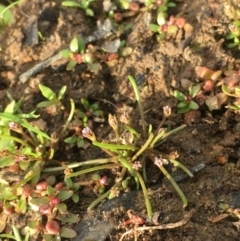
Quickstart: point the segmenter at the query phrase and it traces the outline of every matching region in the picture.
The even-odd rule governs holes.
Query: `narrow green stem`
[[[15,5],[16,5],[22,2],[24,0],[20,0],[18,1],[17,1],[13,3],[12,3],[8,6],[5,8],[4,9],[0,14],[0,16],[3,16],[6,11]]]
[[[170,136],[171,135],[172,135],[181,130],[185,128],[187,126],[185,125],[186,124],[182,125],[168,132],[162,136],[161,140],[163,140]],[[161,141],[157,143],[156,144],[154,147],[154,148],[157,147],[162,144],[162,141]]]
[[[62,130],[59,135],[59,139],[60,139],[67,129],[73,117],[75,110],[75,104],[73,100],[74,99],[70,99],[71,108],[70,113],[66,122],[63,129]]]
[[[22,239],[20,233],[18,229],[14,224],[12,227],[13,231],[16,241],[22,241]]]
[[[108,197],[111,191],[111,189],[109,190],[96,199],[91,203],[87,209],[87,210],[91,210],[95,207],[103,200]],[[115,186],[114,184],[113,188]]]
[[[77,172],[71,173],[66,175],[66,178],[68,178],[82,175],[86,173],[92,172],[104,169],[109,169],[117,167],[119,167],[119,164],[107,164],[109,165],[104,165],[90,168],[82,170]]]
[[[154,136],[158,135],[159,130],[161,129],[167,118],[164,116],[163,120],[161,121],[157,129],[154,134],[156,135]]]
[[[147,140],[138,152],[132,157],[132,161],[136,160],[138,156],[142,154],[149,146],[149,145],[151,142],[153,138],[153,133],[150,133],[148,139]]]
[[[121,181],[126,173],[127,169],[124,167],[123,167],[117,182],[112,186],[112,188],[98,198],[92,202],[88,208],[88,210],[91,210],[96,206],[103,200],[108,197],[111,192],[111,189],[117,187],[121,186]]]
[[[163,130],[159,133],[157,133],[157,134],[150,145],[151,148],[153,148],[156,142],[160,141],[164,135],[165,134],[165,130]]]
[[[173,166],[179,167],[191,177],[193,177],[193,175],[191,171],[186,167],[182,164],[176,160],[170,159],[169,161],[175,165]]]
[[[181,198],[183,202],[183,206],[186,207],[188,204],[188,202],[184,194],[178,185],[167,171],[163,166],[158,166],[162,172],[167,178],[171,183]]]
[[[113,151],[122,150],[136,150],[137,148],[137,147],[129,145],[114,144],[102,143],[95,141],[93,141],[92,144],[101,148]]]
[[[68,165],[65,166],[55,167],[46,168],[42,171],[46,173],[49,172],[54,172],[61,171],[65,170],[66,167],[70,169],[75,168],[82,166],[91,165],[96,165],[110,163],[116,163],[118,159],[116,157],[114,158],[107,158],[90,160],[81,162],[72,163]],[[62,163],[64,163],[63,161]]]
[[[148,216],[148,217],[152,217],[153,213],[152,214],[152,209],[148,194],[147,187],[146,189],[145,183],[142,177],[138,171],[136,171],[136,174],[139,181],[141,185],[144,197],[147,210]]]
[[[145,139],[147,138],[147,134],[145,121],[143,108],[141,100],[139,91],[136,83],[134,78],[130,75],[129,74],[128,78],[132,85],[135,93],[136,100],[138,103],[141,119],[143,130],[143,135]]]

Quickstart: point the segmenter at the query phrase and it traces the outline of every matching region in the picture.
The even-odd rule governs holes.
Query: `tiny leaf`
[[[199,108],[198,104],[196,102],[192,101],[189,103],[189,108],[195,110]]]
[[[79,51],[78,39],[79,38],[75,37],[71,40],[70,45],[71,46],[69,46],[71,51],[75,53]]]
[[[181,92],[177,90],[175,90],[173,94],[175,98],[176,98],[180,101],[185,101],[187,99],[186,95]]]

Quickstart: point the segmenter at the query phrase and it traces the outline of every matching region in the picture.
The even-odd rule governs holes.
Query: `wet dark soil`
[[[60,0],[53,1],[41,0],[32,0],[15,9],[16,23],[12,26],[7,28],[0,37],[2,50],[0,54],[0,103],[2,110],[9,101],[6,95],[6,89],[17,100],[24,97],[24,104],[22,110],[27,111],[34,109],[37,103],[43,99],[38,88],[39,83],[43,84],[58,92],[63,85],[67,85],[67,92],[64,98],[63,105],[68,106],[70,97],[79,105],[82,96],[93,101],[98,100],[105,114],[105,120],[101,123],[94,123],[96,132],[100,138],[106,138],[109,132],[107,125],[107,115],[119,111],[104,100],[111,102],[121,110],[130,110],[134,125],[139,125],[139,116],[134,98],[134,93],[127,78],[129,73],[137,79],[146,112],[147,122],[152,124],[155,129],[163,118],[162,107],[168,105],[172,107],[172,114],[168,122],[172,128],[179,126],[184,123],[184,116],[177,113],[177,102],[172,95],[173,89],[180,89],[180,80],[184,78],[196,82],[195,66],[206,66],[214,70],[225,70],[235,68],[234,61],[238,54],[230,52],[223,41],[227,33],[230,20],[224,13],[224,1],[203,0],[195,1],[178,1],[177,7],[173,9],[173,14],[180,13],[193,27],[193,31],[189,34],[181,31],[175,39],[158,43],[155,37],[145,25],[144,18],[140,19],[126,38],[126,45],[133,48],[132,54],[118,62],[115,66],[108,66],[102,63],[102,69],[97,73],[92,73],[83,65],[78,66],[72,71],[66,72],[66,61],[61,60],[55,61],[30,78],[22,80],[18,77],[28,70],[56,54],[61,50],[67,47],[73,37],[79,34],[85,37],[90,36],[96,29],[96,18],[87,17],[80,9],[63,7]],[[207,166],[197,173],[190,179],[186,179],[179,183],[189,202],[189,206],[183,210],[182,202],[171,185],[161,185],[155,190],[149,189],[153,211],[161,213],[161,223],[172,223],[180,221],[188,211],[194,210],[194,214],[187,224],[176,229],[158,230],[150,230],[139,233],[138,240],[166,240],[198,241],[208,240],[229,241],[239,240],[240,236],[237,225],[227,218],[215,223],[210,220],[221,214],[219,203],[228,204],[234,209],[239,208],[240,204],[239,193],[240,187],[239,116],[223,108],[218,111],[210,112],[206,109],[202,110],[201,116],[182,131],[171,137],[161,147],[161,152],[168,154],[173,151],[177,151],[179,155],[178,160],[186,166],[190,168],[199,163],[203,163]],[[107,230],[106,240],[117,241],[125,231],[132,227],[122,225],[127,218],[126,209],[133,209],[135,213],[144,216],[146,212],[143,196],[135,194],[133,205],[129,207],[118,202],[113,204],[109,210],[97,209],[89,214],[85,209],[95,196],[88,192],[83,192],[78,205],[74,207],[75,212],[83,219],[89,220],[95,216],[103,218],[102,222],[107,221],[106,225],[111,224],[111,231]],[[56,157],[62,161],[82,161],[101,157],[102,153],[96,148],[81,149],[76,147],[67,149],[63,144],[58,150]],[[49,134],[60,131],[64,123],[62,116],[53,116],[43,112],[42,119],[45,125],[45,129]],[[34,23],[45,38],[32,44],[27,39],[29,26]],[[148,171],[150,175],[149,188],[162,182],[162,176],[156,174],[156,167],[152,167]],[[96,13],[96,17],[100,16],[99,8],[101,0],[93,4],[93,9]],[[133,235],[129,235],[123,240],[134,240]],[[171,172],[177,171],[172,167]],[[75,238],[80,241],[85,239]],[[92,229],[97,225],[93,224]]]

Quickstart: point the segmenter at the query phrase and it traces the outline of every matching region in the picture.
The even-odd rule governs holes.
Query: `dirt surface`
[[[73,99],[79,105],[81,96],[94,101],[99,100],[106,117],[102,123],[94,123],[96,132],[100,138],[105,138],[109,132],[107,125],[107,113],[116,113],[118,110],[104,100],[110,101],[121,110],[130,110],[134,124],[139,125],[139,116],[134,99],[134,94],[127,77],[130,73],[136,78],[141,92],[144,108],[147,112],[147,122],[152,124],[155,129],[163,117],[162,112],[162,107],[169,104],[172,108],[172,115],[167,124],[174,128],[184,123],[184,116],[177,113],[177,101],[171,95],[174,89],[181,89],[180,80],[184,78],[196,82],[195,66],[206,66],[215,70],[223,70],[235,68],[234,59],[238,57],[239,53],[232,53],[225,46],[223,40],[227,34],[230,21],[224,14],[224,1],[205,0],[193,1],[188,0],[178,1],[177,7],[172,10],[171,14],[180,13],[193,27],[191,35],[181,30],[175,39],[159,43],[145,25],[144,18],[140,18],[126,38],[126,45],[133,48],[133,53],[120,61],[117,65],[110,67],[103,63],[102,70],[96,74],[89,72],[86,66],[80,65],[70,72],[65,71],[66,61],[61,60],[54,62],[34,76],[24,81],[18,80],[21,74],[64,49],[75,35],[79,34],[86,37],[92,34],[96,29],[96,19],[86,16],[83,11],[76,8],[66,8],[61,6],[61,1],[33,0],[15,9],[16,22],[0,36],[2,50],[0,54],[0,101],[2,110],[10,100],[6,96],[7,89],[16,100],[24,97],[23,111],[33,110],[37,103],[43,99],[38,89],[38,84],[41,83],[57,91],[65,84],[67,88],[67,93],[64,98],[64,104],[69,107],[69,98]],[[154,212],[160,211],[162,219],[160,223],[172,223],[180,221],[187,211],[194,210],[193,216],[186,225],[170,230],[150,230],[139,233],[138,240],[157,240],[161,241],[180,240],[188,241],[192,240],[199,241],[207,240],[212,241],[239,240],[240,236],[238,229],[239,225],[228,218],[216,223],[210,221],[221,213],[219,203],[225,203],[235,209],[240,207],[240,201],[238,193],[240,189],[239,115],[222,108],[222,110],[210,112],[206,109],[201,110],[201,117],[189,125],[182,131],[168,139],[160,148],[160,152],[168,154],[172,151],[177,151],[180,157],[177,159],[189,168],[202,161],[207,166],[191,179],[185,180],[179,184],[189,202],[189,206],[184,210],[180,199],[171,185],[163,185],[151,192],[151,200]],[[132,226],[124,226],[123,222],[128,219],[126,214],[127,208],[118,203],[112,210],[104,213],[108,221],[113,225],[113,229],[106,240],[117,241],[125,231]],[[81,161],[101,157],[102,153],[96,148],[81,149],[75,148],[68,148],[64,146],[59,148],[55,158],[61,161]],[[50,115],[44,112],[42,122],[46,131],[51,134],[55,131],[60,132],[65,121],[62,115]],[[27,44],[26,31],[34,20],[45,39],[32,46]],[[86,208],[95,196],[87,191],[82,191],[80,203],[73,209],[82,217],[87,217]],[[162,177],[157,171],[157,167],[151,166],[148,171],[150,175],[149,188],[162,182]],[[142,216],[146,214],[143,196],[136,196],[137,200],[134,206],[129,207]],[[101,5],[99,2],[92,4],[98,18]],[[100,209],[88,215],[98,215],[103,213]],[[129,235],[123,240],[134,240],[133,235]],[[174,167],[170,171],[175,172]]]

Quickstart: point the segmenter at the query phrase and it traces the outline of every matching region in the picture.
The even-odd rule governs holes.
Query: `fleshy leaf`
[[[71,58],[72,57],[72,53],[69,49],[65,49],[61,51],[60,50],[60,55],[61,53],[62,57],[67,58]]]
[[[195,110],[199,108],[198,104],[196,102],[192,101],[190,101],[189,106],[190,109]]]
[[[78,223],[80,220],[80,218],[76,215],[70,212],[69,212],[67,216],[66,215],[62,216],[61,215],[57,215],[56,218],[57,219],[63,222],[70,223]]]
[[[61,226],[60,232],[60,236],[66,238],[73,238],[77,236],[76,230],[75,232],[72,228],[71,228],[63,226],[62,228]]]
[[[187,99],[186,95],[181,92],[177,90],[175,90],[173,94],[175,98],[176,98],[180,101],[185,101]]]
[[[71,60],[70,62],[69,60],[68,66],[67,64],[66,70],[69,71],[73,69],[77,64],[77,62],[73,60]]]
[[[57,196],[62,202],[70,198],[71,196],[72,198],[73,192],[74,191],[70,190],[68,191],[62,191],[57,194]]]
[[[71,51],[75,53],[77,53],[79,51],[78,38],[76,37],[74,37],[71,41],[69,46]]]

